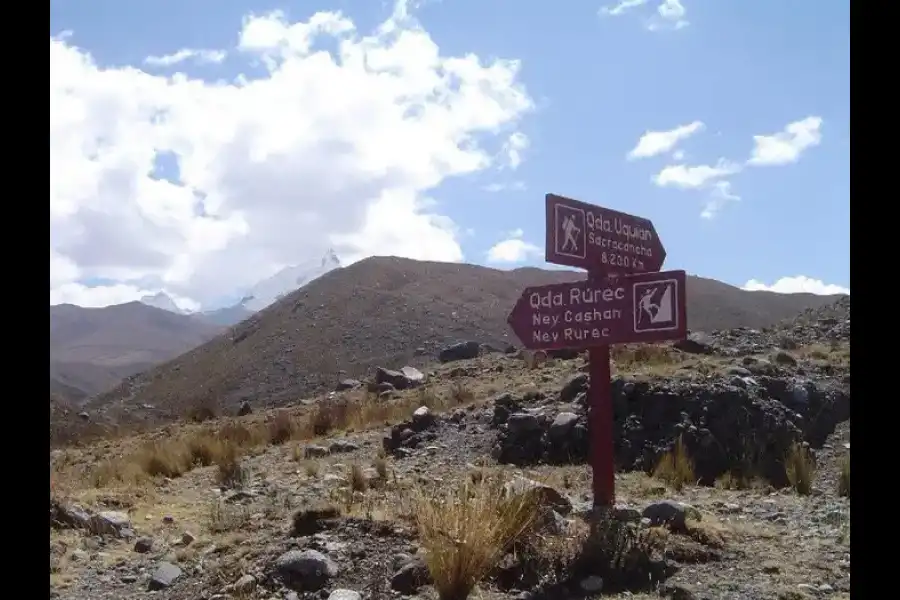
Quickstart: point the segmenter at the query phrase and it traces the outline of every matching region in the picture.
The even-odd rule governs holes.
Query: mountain
[[[205,322],[221,326],[232,326],[248,318],[256,312],[265,308],[284,296],[300,288],[328,272],[342,267],[340,261],[333,250],[329,249],[321,259],[309,261],[282,269],[272,276],[255,284],[237,304],[217,309],[193,313],[195,317]]]
[[[173,299],[164,292],[161,291],[155,294],[143,296],[139,301],[141,303],[150,306],[178,314],[186,314],[189,312],[182,309],[175,303]]]
[[[310,261],[285,268],[270,277],[255,284],[238,305],[251,313],[264,309],[285,295],[290,293],[331,271],[341,267],[340,261],[332,249],[329,249],[319,261]]]
[[[50,306],[50,391],[70,401],[78,401],[112,387],[123,378],[149,368],[201,344],[217,335],[223,328],[159,308],[148,306],[140,301],[100,308],[86,308],[68,304]]]
[[[90,400],[90,406],[121,422],[179,419],[193,403],[215,403],[231,413],[244,399],[256,405],[287,405],[316,392],[331,389],[340,378],[360,376],[376,365],[391,367],[429,363],[445,344],[468,339],[497,345],[516,343],[506,325],[506,316],[525,286],[582,279],[582,273],[531,268],[503,271],[473,265],[425,262],[396,258],[375,257],[326,273],[223,334],[168,363],[123,382],[117,388]],[[690,327],[695,330],[721,329],[739,326],[762,327],[793,316],[805,308],[822,306],[835,299],[807,294],[783,295],[767,292],[750,292],[710,279],[689,276],[687,288]],[[137,408],[144,402],[158,407],[151,413]]]

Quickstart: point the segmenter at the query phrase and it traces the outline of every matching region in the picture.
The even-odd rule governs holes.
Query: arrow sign
[[[660,271],[667,254],[652,223],[647,219],[615,211],[553,194],[546,194],[546,243],[545,258],[547,262],[590,270],[625,274]]]
[[[687,331],[686,314],[685,271],[670,271],[643,274],[526,288],[509,315],[508,322],[516,336],[526,348],[533,350],[547,350],[569,348],[587,348],[621,343],[652,342],[685,338]]]

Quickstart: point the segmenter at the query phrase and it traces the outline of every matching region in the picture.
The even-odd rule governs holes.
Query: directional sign
[[[582,268],[590,270],[626,274],[659,271],[663,264],[666,252],[651,221],[638,217],[553,194],[546,194],[546,261],[555,264]]]
[[[568,348],[585,348],[622,343],[651,342],[684,338],[687,332],[686,315],[685,271],[668,271],[526,288],[508,317],[508,323],[523,345],[530,350],[546,350]]]

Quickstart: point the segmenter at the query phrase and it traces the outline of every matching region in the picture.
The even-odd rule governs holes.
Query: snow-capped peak
[[[270,277],[257,283],[242,300],[241,304],[245,309],[255,312],[263,309],[276,301],[280,298],[306,285],[326,273],[342,266],[339,259],[333,249],[329,249],[319,261],[309,261],[282,269]]]
[[[179,307],[169,295],[162,291],[155,294],[142,296],[139,301],[140,303],[157,308],[178,314],[187,314],[187,312]]]

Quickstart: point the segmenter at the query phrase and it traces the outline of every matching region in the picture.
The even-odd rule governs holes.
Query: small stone
[[[339,571],[337,566],[330,558],[315,550],[291,550],[279,556],[275,563],[275,571],[287,586],[299,591],[312,591],[321,589],[329,579],[336,576]]]
[[[136,540],[134,547],[134,551],[141,554],[149,552],[152,550],[153,543],[153,539],[148,537],[143,537]]]
[[[186,531],[182,533],[181,541],[183,545],[187,545],[191,544],[196,538],[190,531]]]
[[[350,590],[344,589],[339,589],[332,591],[327,600],[361,600],[361,596],[358,592]]]
[[[241,595],[246,595],[253,591],[257,584],[256,578],[250,574],[245,574],[234,583],[234,591]]]
[[[602,578],[598,576],[590,576],[580,581],[580,588],[586,593],[599,593],[603,588],[604,582]]]
[[[151,591],[158,591],[170,587],[182,574],[182,570],[177,566],[167,562],[161,562],[155,569],[149,581],[148,588]]]
[[[70,558],[75,562],[85,562],[89,560],[90,556],[86,551],[78,549],[71,552]]]
[[[329,451],[333,454],[351,452],[358,450],[361,447],[357,444],[348,440],[337,440],[332,442],[329,446]]]
[[[689,586],[684,584],[666,583],[660,588],[660,595],[671,600],[696,600],[697,596],[693,589]]]
[[[122,531],[126,529],[131,529],[131,524],[129,516],[123,512],[113,511],[103,511],[93,516],[91,520],[91,532],[97,535],[111,535],[120,536]]]
[[[642,516],[650,519],[652,525],[666,525],[674,531],[684,531],[686,528],[686,521],[688,517],[698,520],[700,515],[698,510],[690,505],[670,500],[661,500],[663,501],[653,502],[644,509]]]
[[[329,449],[325,447],[317,445],[309,445],[304,448],[304,458],[309,459],[319,458],[324,457],[329,455]]]
[[[407,595],[415,594],[419,588],[430,583],[431,578],[428,570],[423,560],[419,557],[414,557],[407,563],[394,573],[391,579],[391,589]]]

